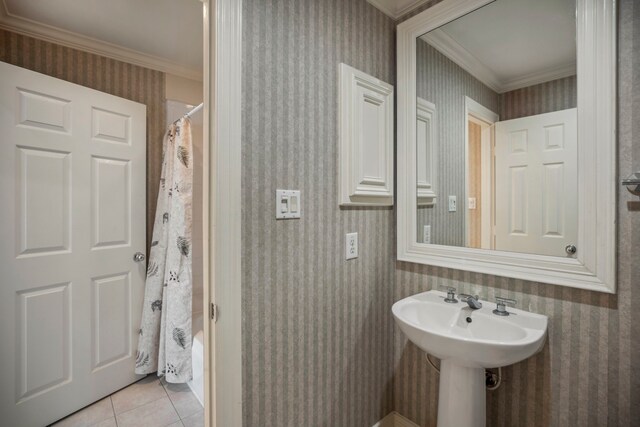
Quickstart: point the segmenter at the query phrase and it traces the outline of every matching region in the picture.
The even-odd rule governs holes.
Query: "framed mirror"
[[[397,227],[399,260],[606,292],[615,293],[616,145],[616,24],[615,0],[446,0],[398,25],[398,72]]]

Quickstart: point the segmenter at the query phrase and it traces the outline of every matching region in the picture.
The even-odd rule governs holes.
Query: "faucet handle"
[[[446,287],[447,292],[447,296],[444,300],[445,302],[450,303],[457,303],[458,301],[455,297],[455,295],[456,289],[452,287],[448,286],[450,287]],[[440,288],[446,288],[441,286]]]
[[[494,314],[501,316],[507,316],[510,314],[506,309],[506,305],[514,306],[517,302],[516,300],[507,298],[500,297],[496,297],[497,307],[493,311]]]

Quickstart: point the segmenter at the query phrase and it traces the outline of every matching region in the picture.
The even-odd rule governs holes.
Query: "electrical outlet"
[[[429,225],[425,225],[423,228],[423,243],[428,244],[432,243],[431,242],[431,226]]]
[[[451,212],[456,212],[457,210],[457,197],[454,195],[449,195],[448,198],[448,211]]]
[[[358,257],[358,233],[347,233],[346,236],[346,259],[348,260],[353,259]]]

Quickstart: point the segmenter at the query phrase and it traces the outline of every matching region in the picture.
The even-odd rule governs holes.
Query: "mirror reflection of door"
[[[494,189],[493,168],[494,124],[469,113],[467,117],[467,178],[466,182],[467,194],[467,219],[466,223],[467,235],[466,246],[471,248],[494,249],[493,237],[494,233]]]
[[[417,242],[422,243],[568,257],[565,248],[577,240],[576,221],[572,219],[577,204],[577,145],[576,4],[575,0],[497,0],[416,39],[416,105],[427,99],[437,114],[437,121],[433,122],[431,158],[424,162],[425,145],[418,127],[417,226]],[[431,172],[433,185],[429,189],[434,196],[427,204],[420,195],[424,187],[424,171]]]
[[[495,162],[496,228],[494,249],[499,250],[538,253],[559,256],[566,256],[565,247],[577,241],[577,224],[575,220],[577,207],[577,109],[566,110],[536,115],[496,123]]]

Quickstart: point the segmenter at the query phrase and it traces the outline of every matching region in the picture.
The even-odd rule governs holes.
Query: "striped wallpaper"
[[[550,315],[549,340],[542,353],[522,363],[504,369],[505,383],[488,397],[488,426],[633,426],[640,418],[640,370],[632,368],[631,361],[640,359],[640,327],[634,327],[631,306],[640,304],[640,265],[634,258],[640,251],[640,206],[637,198],[619,189],[619,293],[614,296],[542,284],[394,261],[395,227],[393,213],[390,209],[337,208],[337,65],[342,61],[395,85],[394,23],[362,0],[332,1],[243,0],[243,215],[242,219],[243,323],[243,390],[245,426],[308,426],[369,427],[393,409],[423,426],[436,426],[438,376],[430,370],[422,352],[409,343],[395,326],[389,312],[392,302],[414,293],[452,284],[461,292],[476,292],[487,299],[499,294],[517,299],[519,307]],[[620,0],[620,86],[619,165],[621,177],[640,166],[640,149],[631,142],[640,137],[640,58],[640,8],[631,0]],[[275,188],[302,189],[303,215],[301,220],[277,221],[273,218]],[[347,262],[343,259],[344,233],[359,231],[360,258]]]
[[[337,159],[338,135],[338,64],[342,62],[395,85],[395,23],[364,0],[243,0],[242,191],[243,425],[255,427],[371,426],[392,410],[393,374],[393,322],[390,311],[393,297],[393,268],[395,223],[392,209],[338,208]],[[275,192],[277,188],[302,190],[302,219],[275,221]],[[359,232],[359,258],[349,261],[344,260],[345,232]]]
[[[417,96],[435,104],[437,127],[436,143],[438,148],[438,166],[437,203],[432,206],[418,207],[417,220],[418,241],[422,241],[422,230],[424,225],[431,225],[431,243],[443,245],[463,246],[465,241],[465,125],[465,95],[497,113],[499,106],[499,95],[423,40],[418,38],[416,55]],[[457,212],[449,212],[447,199],[451,194],[457,197]]]
[[[8,63],[140,103],[146,104],[147,109],[147,252],[149,246],[152,232],[160,175],[162,148],[162,141],[165,129],[165,106],[164,102],[165,80],[164,73],[152,70],[70,48],[0,29],[0,61]]]
[[[547,82],[540,84],[500,94],[499,103],[499,112],[500,120],[508,120],[533,115],[573,108],[577,107],[577,76],[572,76]]]
[[[640,326],[631,307],[640,307],[640,263],[636,260],[640,250],[640,200],[617,185],[618,192],[618,294],[611,295],[454,270],[400,262],[396,263],[394,301],[415,293],[446,286],[455,286],[459,292],[476,293],[491,300],[496,295],[515,298],[520,308],[548,315],[550,319],[548,343],[540,354],[503,370],[505,381],[499,389],[487,394],[487,425],[491,427],[634,426],[640,425],[640,367]],[[618,121],[618,165],[620,178],[640,169],[640,52],[640,5],[633,0],[620,0],[619,4]],[[436,426],[438,377],[425,361],[424,353],[408,342],[399,329],[395,328],[394,380],[393,409],[423,426]]]

